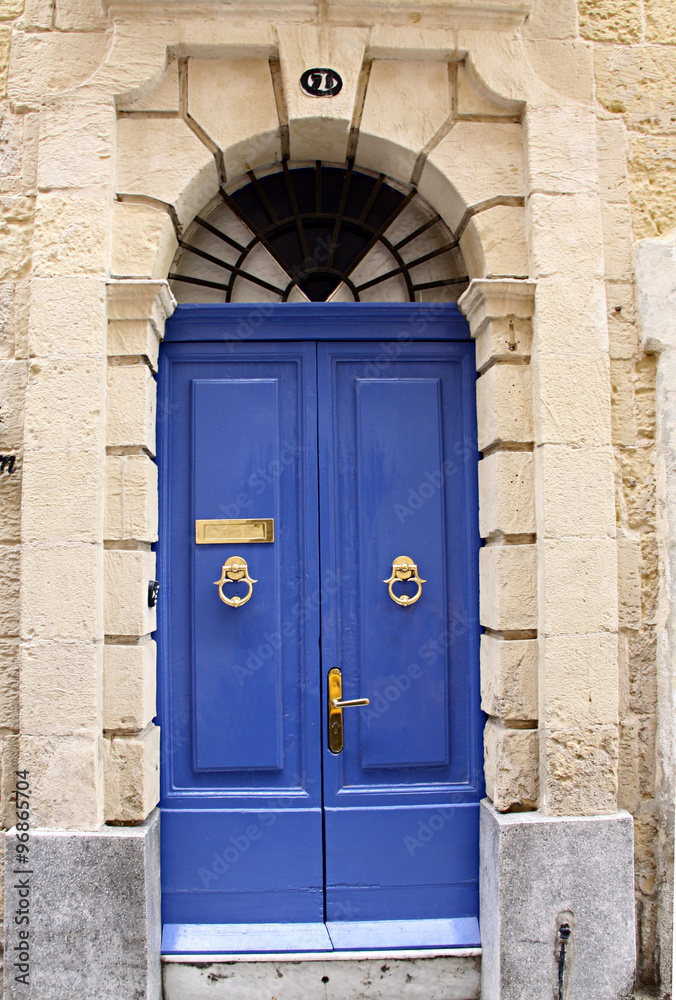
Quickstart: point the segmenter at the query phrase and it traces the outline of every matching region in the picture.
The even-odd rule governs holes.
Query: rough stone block
[[[676,12],[670,0],[647,0],[646,9],[646,40],[661,43],[672,43],[676,33]]]
[[[15,196],[7,194],[0,197],[0,215],[3,221],[2,237],[3,241],[3,252],[0,264],[0,280],[16,280],[29,276],[32,260],[32,244],[35,203],[34,197],[21,195]],[[2,32],[0,28],[0,62],[2,50]]]
[[[603,201],[610,203],[627,203],[629,195],[627,172],[627,141],[623,121],[616,120],[597,120],[596,127],[599,192]]]
[[[539,192],[565,194],[594,193],[598,190],[596,163],[596,117],[593,109],[577,105],[537,106],[528,110],[525,117],[528,187],[531,192]]]
[[[605,266],[606,278],[610,281],[631,281],[634,273],[633,265],[634,243],[630,205],[626,203],[619,203],[615,204],[603,203],[602,210],[605,257]]]
[[[535,476],[538,486],[539,534],[548,538],[581,537],[615,537],[616,524],[615,505],[614,456],[611,448],[585,448],[546,444],[535,450]]]
[[[19,546],[2,546],[0,562],[0,636],[9,637],[18,635],[20,611],[19,602],[20,550]]]
[[[5,994],[8,1000],[26,996],[33,1000],[49,1000],[56,997],[79,996],[99,1000],[118,1000],[122,997],[138,1000],[160,1000],[162,995],[160,957],[160,860],[159,815],[156,811],[143,825],[133,828],[106,828],[96,832],[36,830],[31,833],[31,859],[35,874],[31,875],[31,949],[40,959],[31,961],[30,987],[15,982],[12,963],[5,963]],[[19,903],[15,863],[16,830],[6,833],[5,954],[12,954],[19,941],[14,915]]]
[[[619,742],[617,725],[587,726],[576,724],[573,728],[562,730],[542,730],[542,809],[550,816],[590,816],[615,813],[617,806],[618,782],[618,758]]]
[[[242,58],[238,59],[191,59],[188,64],[188,112],[224,153],[226,176],[233,179],[256,167],[281,160],[281,147],[279,137],[279,123],[269,63],[267,58]]]
[[[622,538],[617,540],[618,554],[618,618],[620,627],[637,628],[641,625],[641,547],[638,539],[630,538]]]
[[[572,635],[617,630],[617,550],[615,539],[585,540],[564,540],[544,541],[539,545],[541,564],[540,580],[543,596],[543,627],[546,635],[567,634]]]
[[[151,454],[155,454],[155,426],[156,386],[150,370],[144,363],[130,365],[112,365],[108,367],[107,382],[108,386],[106,432],[106,442],[108,446],[138,446],[146,448]]]
[[[650,715],[654,713],[658,695],[656,662],[657,658],[657,641],[654,628],[644,626],[640,631],[629,635],[628,642],[628,671],[630,706],[632,711],[639,715]]]
[[[631,718],[622,723],[620,727],[618,772],[618,807],[633,813],[637,810],[639,801],[639,776],[638,727],[635,720]]]
[[[513,123],[459,122],[429,155],[420,180],[420,192],[431,204],[440,206],[440,210],[455,233],[467,209],[497,196],[518,198],[524,196],[523,149],[523,137],[521,125]]]
[[[634,389],[634,364],[632,360],[611,360],[610,366],[611,386],[611,424],[613,445],[625,448],[635,447],[637,434]]]
[[[58,103],[45,105],[40,113],[40,135],[37,182],[39,190],[71,189],[110,184],[112,177],[112,157],[116,124],[114,107],[110,103],[87,104],[80,98],[62,98]],[[91,7],[91,0],[77,0],[86,3]]]
[[[92,452],[101,448],[103,441],[103,426],[105,363],[103,358],[69,358],[71,359],[49,361],[35,360],[31,363],[26,393],[24,430],[26,447],[63,451],[65,442]]]
[[[606,0],[602,5],[594,0],[579,0],[580,32],[583,38],[595,41],[631,43],[640,41],[642,32],[642,17],[641,0]]]
[[[524,40],[523,46],[530,64],[537,75],[545,83],[547,88],[542,95],[542,104],[551,101],[550,89],[567,99],[588,104],[593,102],[593,66],[591,46],[578,40],[539,39],[534,41]],[[509,74],[507,79],[514,79],[513,75]]]
[[[111,274],[120,278],[162,278],[168,273],[177,245],[175,232],[169,213],[163,209],[143,204],[116,202],[113,208],[113,227],[111,257]]]
[[[4,453],[11,452],[21,447],[23,440],[24,401],[27,379],[27,365],[25,361],[12,361],[0,361],[0,448]]]
[[[28,735],[66,735],[80,732],[94,734],[100,730],[101,706],[102,649],[100,644],[51,642],[23,643],[20,660],[21,708],[21,733]]]
[[[51,735],[21,735],[20,740],[19,767],[29,771],[31,786],[31,828],[97,830],[103,822],[103,777],[101,771],[101,736],[96,734]]]
[[[387,162],[391,176],[404,178],[412,175],[418,154],[451,114],[451,100],[448,63],[440,61],[406,61],[398,60],[376,60],[372,63],[359,137],[359,162],[369,169],[382,170],[382,163]]]
[[[546,405],[535,407],[535,426],[536,442],[559,444],[590,444],[594,446],[610,445],[610,379],[607,359],[600,356],[580,356],[547,354],[539,356],[533,365],[534,398],[546,400]]]
[[[119,636],[141,636],[153,632],[156,627],[156,615],[155,608],[148,608],[148,583],[155,579],[155,554],[147,551],[125,550],[107,550],[104,555],[105,580],[104,589],[104,626],[106,635]]]
[[[536,547],[531,545],[503,545],[495,544],[482,548],[480,554],[480,616],[481,624],[495,631],[517,631],[535,629],[537,625],[537,602]]]
[[[22,539],[27,542],[60,542],[74,541],[95,543],[100,539],[102,520],[102,498],[100,494],[102,459],[100,452],[65,448],[60,452],[43,449],[29,449],[23,455],[23,480]]]
[[[19,723],[19,641],[14,639],[0,639],[0,729],[7,730],[17,730]]]
[[[24,4],[24,0],[3,0],[0,4],[0,20],[11,20],[18,16],[23,12]]]
[[[565,922],[572,928],[564,984],[568,997],[578,1000],[627,1000],[632,997],[635,960],[635,912],[633,877],[633,823],[629,814],[591,818],[549,818],[535,812],[501,815],[484,799],[480,821],[481,855],[480,886],[482,942],[482,1000],[549,1000],[558,994],[559,927]]]
[[[0,473],[0,542],[19,543],[21,535],[21,507],[22,457],[19,452],[14,452],[15,462],[11,473],[8,471],[11,465],[7,464],[4,473]]]
[[[36,201],[35,230],[33,248],[35,271],[37,276],[90,275],[104,275],[108,260],[108,247],[111,210],[106,188],[100,194],[51,192],[40,193]]]
[[[635,133],[631,135],[628,163],[634,235],[636,239],[668,235],[676,225],[676,172],[673,168],[673,137],[666,135],[644,135]]]
[[[597,99],[603,107],[612,112],[622,111],[624,122],[628,130],[656,134],[670,135],[673,129],[673,118],[676,111],[676,93],[670,82],[676,77],[676,51],[672,45],[606,45],[595,47],[594,56]],[[639,0],[633,1],[640,10]]]
[[[105,540],[128,540],[152,542],[157,540],[158,517],[157,486],[157,467],[148,456],[117,456],[109,455],[106,460]]]
[[[117,194],[145,195],[173,205],[181,222],[185,224],[213,197],[218,187],[218,175],[213,154],[181,119],[121,119],[117,126],[117,151],[116,176]],[[171,150],[171,157],[165,155],[165,150]]]
[[[496,364],[481,375],[477,383],[478,435],[478,445],[481,452],[496,444],[517,443],[530,443],[533,439],[532,410],[532,391],[530,366]]]
[[[71,640],[94,641],[101,639],[100,600],[102,551],[95,545],[71,543],[64,545],[34,544],[23,548],[21,567],[21,629],[24,640],[54,638]]]
[[[526,535],[535,533],[535,505],[532,452],[498,451],[479,462],[479,509],[480,532],[483,539],[493,535]]]
[[[611,359],[632,359],[638,352],[638,333],[634,300],[634,289],[633,284],[623,283],[615,283],[608,287],[607,309],[608,313],[608,328],[610,355]]]
[[[31,356],[40,358],[91,355],[101,356],[104,352],[105,338],[105,284],[101,278],[61,276],[57,278],[34,278],[31,284],[31,295],[29,328],[30,350]]]
[[[501,724],[489,719],[484,732],[486,790],[496,809],[502,812],[514,809],[533,809],[537,807],[538,795],[538,730],[506,729]]]
[[[534,323],[534,341],[538,354],[552,353],[560,355],[597,355],[607,353],[608,345],[606,286],[602,280],[570,279],[555,276],[539,280],[536,287],[536,307]]]
[[[143,730],[152,720],[156,713],[156,644],[153,640],[136,645],[105,645],[104,656],[103,724],[105,730]]]
[[[135,823],[142,822],[159,801],[159,728],[150,724],[146,730],[137,736],[121,736],[104,739],[105,815],[107,822],[118,822]]]
[[[100,0],[56,0],[55,19],[55,25],[58,30],[69,31],[104,31],[108,25]]]
[[[481,638],[481,674],[482,708],[488,715],[501,719],[508,725],[513,721],[538,721],[538,643],[536,639],[520,640],[503,640],[484,634]]]
[[[602,278],[604,274],[603,235],[600,200],[597,194],[555,195],[536,193],[528,199],[528,213],[530,225],[530,238],[533,275],[539,278],[557,275],[569,275],[573,278]]]
[[[536,0],[524,29],[524,33],[528,38],[549,40],[554,39],[576,39],[578,35],[577,14],[577,5],[575,0],[562,0],[554,6],[545,0]]]
[[[619,456],[624,513],[629,527],[633,529],[644,530],[646,526],[654,523],[655,503],[655,456],[653,446],[643,448],[626,448],[621,450]]]
[[[590,635],[545,637],[542,641],[544,653],[541,672],[543,713],[542,720],[548,730],[571,730],[577,725],[587,727],[618,723],[618,650],[617,635],[610,633]]]
[[[14,308],[15,288],[15,282],[0,282],[0,361],[13,360],[15,356]]]
[[[530,273],[529,258],[526,240],[526,219],[524,207],[500,205],[477,212],[471,217],[460,240],[460,247],[471,278],[510,278],[525,279]],[[441,204],[440,213],[444,215],[444,205],[448,200],[447,196]]]

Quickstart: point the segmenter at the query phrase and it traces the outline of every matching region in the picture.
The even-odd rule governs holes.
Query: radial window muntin
[[[169,276],[178,301],[381,301],[456,300],[469,283],[458,242],[446,224],[413,187],[354,165],[321,162],[291,163],[284,162],[251,171],[219,193],[200,215],[196,216],[182,238]]]

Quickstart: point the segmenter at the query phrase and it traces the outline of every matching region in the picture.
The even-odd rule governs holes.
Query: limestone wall
[[[638,239],[667,234],[676,224],[676,7],[671,0],[579,0],[579,35],[591,44],[596,102],[602,136],[617,135],[626,150],[626,177],[623,163],[610,157],[608,147],[602,140],[600,166],[604,168],[606,207],[604,217],[613,407],[613,445],[615,450],[621,633],[619,663],[621,700],[620,803],[635,815],[636,881],[639,921],[640,966],[645,980],[669,978],[670,948],[655,944],[669,919],[673,878],[672,801],[673,787],[662,745],[671,735],[670,696],[659,698],[657,643],[660,618],[660,574],[656,511],[655,398],[656,356],[640,349],[634,306],[633,257]]]

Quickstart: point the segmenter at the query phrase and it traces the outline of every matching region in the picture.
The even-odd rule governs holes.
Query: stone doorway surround
[[[156,421],[154,373],[165,321],[175,306],[166,278],[180,232],[229,179],[282,157],[356,162],[417,186],[457,235],[472,281],[460,302],[477,343],[481,553],[482,697],[488,719],[485,738],[487,795],[482,818],[483,1000],[552,996],[560,925],[572,925],[569,998],[592,998],[592,977],[604,966],[604,998],[630,996],[635,956],[631,817],[618,810],[618,590],[600,169],[608,172],[619,157],[611,136],[599,141],[588,49],[578,43],[546,41],[527,0],[449,1],[442,9],[424,5],[419,25],[385,23],[378,4],[329,4],[322,26],[302,6],[267,17],[245,3],[217,11],[188,3],[111,3],[108,22],[93,24],[106,45],[47,37],[38,46],[27,34],[13,45],[9,87],[14,109],[41,115],[22,493],[20,736],[8,741],[7,774],[18,759],[31,773],[39,894],[60,900],[57,949],[38,923],[32,946],[41,953],[29,997],[160,997],[157,826],[159,732],[154,725],[155,611],[147,606],[157,532]],[[299,91],[300,72],[312,65],[336,67],[345,81],[340,97],[320,104]],[[111,938],[111,913],[133,926],[121,962],[94,953],[82,969],[85,940]],[[7,834],[6,955],[13,949],[13,837]],[[136,880],[125,917],[116,893],[127,872]],[[75,447],[67,476],[58,451],[66,440]],[[6,996],[21,995],[6,962]]]

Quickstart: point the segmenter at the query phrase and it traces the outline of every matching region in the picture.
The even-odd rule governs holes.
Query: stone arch
[[[294,59],[256,58],[171,58],[160,81],[145,96],[118,106],[116,192],[111,269],[114,276],[165,278],[178,236],[219,190],[248,169],[267,166],[284,158],[341,162],[351,159],[363,166],[417,187],[457,235],[472,279],[490,276],[524,277],[528,270],[525,238],[523,140],[517,101],[491,102],[464,63],[445,58],[431,60],[374,58],[352,65],[353,81],[341,105],[328,104],[319,116],[313,108],[297,107],[300,99],[289,87]],[[423,110],[404,107],[407,93],[429,93]],[[255,106],[247,108],[247,86]],[[220,106],[213,92],[219,87]]]

